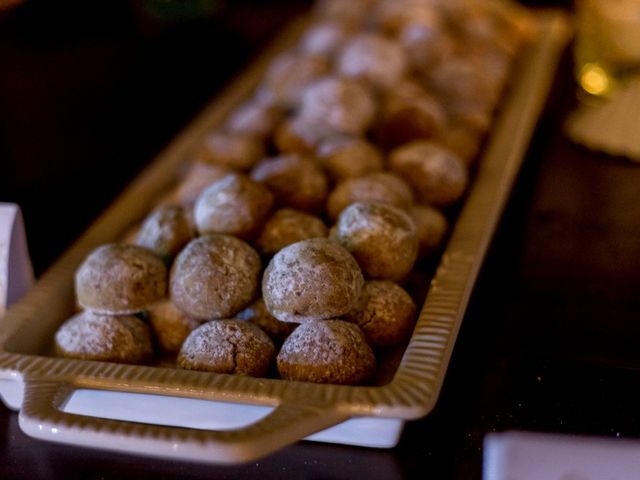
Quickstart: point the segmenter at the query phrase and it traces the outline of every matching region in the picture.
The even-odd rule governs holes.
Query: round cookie
[[[446,217],[436,208],[426,205],[414,205],[407,211],[414,222],[419,242],[419,257],[422,257],[435,251],[441,246],[448,227],[448,222]]]
[[[488,131],[491,124],[492,118],[493,103],[491,103],[485,99],[469,98],[463,98],[445,103],[449,119],[452,124],[458,124],[477,132],[481,135]]]
[[[336,240],[353,254],[363,271],[373,279],[384,279],[400,281],[410,272],[416,260],[419,246],[415,225],[407,213],[395,207],[379,203],[362,203],[358,202],[347,207],[340,215],[337,223]]]
[[[184,341],[192,330],[200,326],[202,322],[190,317],[180,310],[170,300],[166,300],[151,307],[148,312],[148,320],[160,346],[165,351],[171,353],[178,353]]]
[[[144,221],[137,235],[135,243],[151,250],[166,261],[171,261],[176,254],[193,238],[193,230],[185,212],[182,207],[174,205],[162,205],[154,210]]]
[[[269,190],[263,186],[238,173],[231,173],[212,184],[203,191],[197,199],[194,208],[194,218],[197,229],[201,234],[216,233],[234,235],[244,239],[252,237],[258,233],[268,215],[273,203],[273,196]]]
[[[354,37],[347,42],[337,60],[337,72],[346,77],[361,79],[380,89],[389,89],[394,86],[407,70],[408,61],[406,53],[400,44],[379,34],[371,33],[363,33]]]
[[[508,79],[512,63],[512,59],[507,55],[492,48],[480,48],[472,52],[479,63],[484,64],[485,68],[483,72],[486,76],[489,92],[489,103],[494,105],[499,101],[499,97]]]
[[[77,270],[75,277],[75,289],[78,303],[83,307],[99,313],[120,315],[136,313],[144,310],[164,297],[166,290],[166,280],[167,274],[165,266],[161,259],[148,249],[134,245],[112,243],[101,246],[91,252]]]
[[[347,179],[339,183],[329,195],[327,203],[327,213],[332,220],[337,219],[338,215],[349,205],[356,202],[368,202],[383,203],[406,209],[413,203],[413,194],[409,185],[401,178],[393,173],[387,172],[377,172],[360,177]]]
[[[363,383],[371,377],[374,372],[376,363],[374,355],[359,327],[355,324],[339,320],[323,320],[300,325],[285,341],[277,357],[277,365],[280,376],[287,380],[351,385]]]
[[[447,103],[461,99],[482,98],[487,98],[488,91],[487,79],[483,70],[483,65],[474,58],[468,48],[462,53],[459,48],[457,52],[444,58],[426,71],[426,81],[443,99]]]
[[[257,291],[261,267],[261,262],[258,253],[246,243],[234,237],[222,235],[205,235],[192,240],[180,253],[174,262],[170,277],[170,297],[174,304],[189,316],[199,320],[206,320],[231,317],[241,310],[254,298]]]
[[[310,85],[305,89],[299,114],[305,121],[322,129],[327,129],[334,132],[352,135],[362,135],[373,122],[376,111],[376,104],[370,91],[359,82],[348,78],[326,77]]]
[[[328,232],[327,228],[322,220],[315,216],[299,211],[287,208],[277,210],[266,223],[261,233],[255,243],[257,249],[264,255],[272,255],[283,248],[291,244],[304,240],[317,237],[326,237]]]
[[[298,323],[337,317],[351,311],[360,297],[364,282],[361,271],[352,255],[340,245],[328,239],[316,238],[295,243],[281,250],[273,257],[263,275],[262,286],[263,297],[268,310],[275,317],[281,321]]]
[[[345,25],[335,21],[327,20],[317,22],[306,29],[299,43],[300,49],[307,54],[319,55],[331,58],[345,42],[349,35],[349,30]]]
[[[295,52],[285,52],[273,61],[266,73],[264,80],[258,89],[257,95],[259,102],[277,106],[286,109],[292,109],[297,107],[307,86],[329,72],[329,64],[326,59],[321,56]]]
[[[313,11],[316,16],[324,20],[329,20],[341,23],[351,28],[360,28],[366,20],[374,2],[371,0],[351,0],[347,1],[341,0],[320,0],[315,2]]]
[[[186,208],[191,208],[200,194],[204,189],[230,172],[230,168],[208,164],[201,160],[197,160],[190,165],[188,170],[168,198],[169,203],[175,203]]]
[[[410,337],[416,318],[416,307],[412,299],[405,290],[393,282],[386,281],[368,281],[365,286],[366,301],[362,309],[348,313],[343,318],[356,324],[360,327],[369,345],[375,348],[388,348],[401,344]]]
[[[267,309],[263,299],[261,297],[245,309],[237,314],[236,318],[250,322],[261,328],[273,341],[280,343],[286,339],[297,326],[296,323],[282,322],[271,315]]]
[[[339,135],[335,135],[326,139],[319,144],[317,149],[316,154],[322,166],[332,178],[339,181],[347,178],[358,177],[382,170],[383,166],[383,156],[378,148],[363,138]]]
[[[489,77],[485,62],[481,59],[473,56],[468,52],[447,57],[428,70],[425,80],[438,95],[452,120],[461,121],[470,127],[480,132],[486,132],[491,122],[491,114],[501,86]]]
[[[398,35],[398,40],[406,51],[410,67],[421,72],[428,72],[434,65],[455,54],[455,50],[457,46],[455,41],[447,32],[434,30],[433,26],[423,23],[409,23],[402,28]]]
[[[468,175],[466,166],[460,158],[452,152],[434,142],[426,140],[418,140],[394,149],[389,155],[389,165],[391,169],[405,179],[413,188],[420,202],[443,207],[450,206],[461,198],[466,188],[468,181]]]
[[[236,319],[226,319],[207,322],[190,333],[183,345],[178,356],[178,366],[185,369],[259,377],[265,375],[275,354],[275,348],[269,337],[261,329],[249,322]]]
[[[66,321],[58,330],[55,335],[55,344],[58,355],[68,358],[138,364],[142,362],[152,355],[152,345],[149,330],[146,324],[136,317],[127,315],[115,316],[100,314],[86,310]]]
[[[246,135],[261,139],[268,138],[273,132],[280,121],[283,113],[276,107],[261,104],[256,101],[249,101],[238,107],[229,117],[226,122],[225,130],[235,135]]]
[[[283,155],[278,157],[268,158],[259,163],[251,172],[251,178],[255,181],[267,186],[273,193],[278,205],[306,211],[317,212],[322,209],[328,192],[328,183],[325,173],[309,158],[297,155]]]
[[[243,133],[227,133],[215,132],[206,136],[201,147],[200,154],[200,158],[206,162],[218,166],[240,170],[245,170],[249,169],[265,155],[264,146],[262,142],[254,137]]]
[[[325,138],[326,138],[334,133],[324,126],[320,126],[299,116],[295,116],[286,119],[278,126],[275,132],[273,141],[279,152],[286,154],[292,154],[309,155],[313,154],[318,144]]]
[[[507,12],[500,10],[493,5],[482,2],[474,3],[468,2],[463,14],[470,20],[461,24],[461,40],[477,47],[494,49],[504,55],[512,56],[517,53],[524,32],[519,29],[525,25],[518,25],[524,18],[511,11]]]
[[[395,93],[387,95],[382,105],[380,120],[376,128],[376,137],[384,146],[391,148],[418,139],[430,138],[438,134],[445,126],[447,119],[445,111],[435,98],[424,91],[409,96]]]
[[[415,1],[381,0],[376,3],[373,13],[374,20],[377,26],[385,32],[391,35],[396,35],[404,26],[412,24],[417,24],[425,26],[430,26],[432,31],[438,32],[441,28],[442,19],[440,17],[440,2],[422,1]]]
[[[480,148],[483,139],[483,135],[461,122],[451,122],[448,126],[439,133],[435,139],[441,145],[458,155],[463,161],[467,167],[471,166],[476,158]]]

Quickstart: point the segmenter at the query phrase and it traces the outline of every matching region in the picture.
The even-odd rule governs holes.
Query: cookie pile
[[[174,354],[179,368],[253,376],[277,375],[290,380],[345,384],[364,384],[374,376],[378,355],[407,342],[416,320],[416,304],[403,285],[419,260],[438,254],[447,233],[449,217],[466,192],[477,153],[509,75],[513,59],[527,34],[527,16],[510,4],[477,0],[324,0],[316,5],[311,23],[297,44],[272,62],[252,97],[230,114],[222,126],[204,137],[186,174],[131,235],[119,243],[103,245],[90,254],[75,274],[77,301],[84,310],[61,326],[55,337],[57,351],[65,357],[135,363],[151,361],[153,355]]]

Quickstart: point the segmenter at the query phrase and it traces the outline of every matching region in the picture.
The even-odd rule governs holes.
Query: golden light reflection
[[[595,63],[587,63],[582,67],[580,77],[580,82],[583,89],[587,92],[594,95],[602,95],[607,93],[610,88],[610,80],[608,74],[602,67]]]

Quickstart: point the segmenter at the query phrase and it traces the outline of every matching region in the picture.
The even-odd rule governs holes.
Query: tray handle
[[[40,439],[109,450],[160,457],[228,464],[251,461],[267,455],[312,434],[348,419],[350,415],[340,412],[336,405],[295,405],[284,402],[277,406],[271,413],[254,423],[238,429],[217,431],[158,425],[100,418],[63,412],[61,407],[74,389],[72,385],[58,381],[29,379],[25,381],[23,404],[19,414],[19,426],[28,435]]]

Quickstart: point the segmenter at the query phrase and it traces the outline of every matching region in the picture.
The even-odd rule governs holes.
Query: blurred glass
[[[586,93],[597,96],[605,96],[625,82],[625,80],[640,73],[640,0],[576,0],[577,26],[577,34],[575,46],[576,76],[579,84]]]

